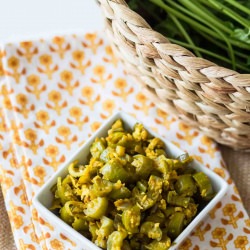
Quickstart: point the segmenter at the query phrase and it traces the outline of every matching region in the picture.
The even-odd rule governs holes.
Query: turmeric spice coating
[[[167,155],[164,143],[158,138],[152,138],[142,124],[135,124],[133,131],[126,131],[121,120],[115,121],[105,138],[96,138],[90,148],[89,161],[84,164],[74,161],[68,167],[68,173],[65,178],[58,177],[57,184],[51,189],[55,197],[51,209],[55,211],[61,219],[101,248],[111,250],[149,250],[153,249],[162,250],[168,249],[174,240],[194,218],[199,210],[214,196],[213,187],[208,177],[203,172],[197,172],[188,165],[192,165],[192,158],[186,153],[174,159]]]

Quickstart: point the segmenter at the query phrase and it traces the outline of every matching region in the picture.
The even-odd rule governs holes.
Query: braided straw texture
[[[122,60],[128,73],[135,78],[136,82],[141,84],[143,93],[151,98],[164,112],[175,114],[186,123],[192,126],[196,127],[204,133],[218,142],[236,149],[250,150],[250,74],[240,74],[232,70],[219,66],[212,62],[195,56],[193,53],[178,45],[170,43],[168,39],[159,33],[153,30],[145,20],[139,15],[130,9],[124,0],[98,0],[106,19],[106,28],[108,36],[118,57]]]

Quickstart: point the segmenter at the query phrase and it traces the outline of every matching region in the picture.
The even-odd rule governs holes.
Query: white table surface
[[[42,37],[45,38],[53,34],[58,35],[62,34],[81,33],[103,29],[103,21],[101,11],[95,0],[0,0],[0,43],[19,41],[29,39],[33,39]]]

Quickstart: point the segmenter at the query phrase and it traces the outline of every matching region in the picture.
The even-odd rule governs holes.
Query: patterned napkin
[[[212,169],[230,184],[229,191],[223,199],[185,242],[180,249],[249,249],[250,221],[236,188],[225,167],[220,153],[215,143],[196,130],[192,129],[156,107],[150,100],[146,98],[137,85],[130,80],[114,55],[111,48],[101,33],[89,34],[55,37],[49,40],[29,41],[5,45],[0,51],[0,100],[1,104],[0,121],[0,141],[1,157],[0,161],[1,183],[10,220],[16,244],[19,249],[82,249],[79,243],[58,228],[41,217],[32,203],[32,197],[65,160],[99,127],[101,123],[119,109],[131,114],[178,146],[187,151],[207,167]]]

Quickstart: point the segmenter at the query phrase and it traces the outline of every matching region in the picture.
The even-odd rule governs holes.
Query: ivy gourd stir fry
[[[81,164],[74,160],[68,167],[68,173],[65,178],[58,177],[57,183],[52,189],[54,199],[51,209],[58,213],[61,219],[101,248],[111,250],[139,250],[153,249],[162,250],[168,249],[173,241],[194,218],[201,206],[205,205],[214,195],[212,185],[208,177],[202,172],[197,172],[189,166],[192,159],[186,154],[182,155],[176,159],[172,159],[166,154],[163,142],[158,138],[151,137],[143,125],[138,123],[131,132],[125,131],[122,121],[118,119],[112,126],[106,138],[96,138],[90,148],[90,160],[85,164]]]

